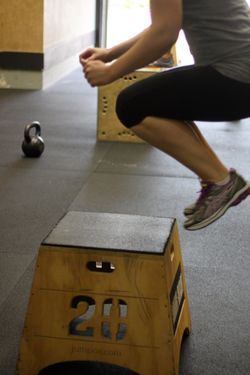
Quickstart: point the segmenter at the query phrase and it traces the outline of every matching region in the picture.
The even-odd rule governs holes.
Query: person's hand
[[[84,67],[87,62],[88,61],[99,60],[104,62],[108,62],[109,61],[108,54],[108,49],[106,48],[88,48],[80,54],[79,59],[80,64]]]
[[[83,70],[85,77],[89,83],[92,87],[105,85],[112,82],[114,80],[113,79],[111,75],[111,65],[105,63],[99,60],[90,60],[90,59],[83,65]]]

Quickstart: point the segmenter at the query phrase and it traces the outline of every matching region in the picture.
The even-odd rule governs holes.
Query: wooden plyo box
[[[123,89],[132,84],[138,81],[146,78],[161,71],[163,69],[156,67],[150,67],[144,69],[138,70],[119,79],[110,84],[104,86],[98,87],[98,102],[97,125],[97,140],[102,141],[115,141],[122,142],[141,143],[145,142],[139,138],[131,131],[122,124],[118,118],[115,111],[116,101],[118,95]]]
[[[133,215],[83,212],[72,212],[67,213],[43,242],[39,250],[37,262],[20,348],[17,370],[17,375],[85,374],[120,374],[135,375],[179,375],[180,352],[183,335],[191,331],[191,325],[187,294],[177,226],[175,219]],[[103,372],[83,371],[90,364],[103,367]]]
[[[149,66],[142,69],[140,69],[119,79],[112,83],[98,88],[98,100],[97,123],[97,140],[102,141],[116,141],[121,142],[144,143],[143,141],[121,123],[116,115],[115,111],[116,99],[121,90],[134,83],[139,80],[144,79],[152,75],[166,70],[166,68],[155,66]],[[174,46],[169,53],[170,59],[170,67],[176,66],[177,64],[176,48]]]
[[[119,79],[112,83],[98,88],[98,100],[97,123],[97,141],[115,141],[120,142],[143,143],[145,142],[138,137],[130,130],[123,126],[117,116],[115,111],[116,99],[121,90],[125,89],[128,86],[136,82],[151,76],[151,75],[159,73],[167,69],[155,66],[150,66],[143,69],[140,69]],[[176,65],[176,57],[175,48],[173,48],[171,52],[173,62],[173,66]]]

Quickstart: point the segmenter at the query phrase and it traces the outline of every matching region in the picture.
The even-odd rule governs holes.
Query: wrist
[[[107,65],[107,69],[108,67],[107,72],[108,80],[110,83],[114,81],[118,78],[120,77],[117,77],[114,67],[112,63],[108,64]]]
[[[107,63],[111,61],[110,58],[110,52],[109,48],[105,48],[104,51],[104,59],[103,57],[102,61]]]
[[[117,58],[117,56],[115,54],[114,48],[107,48],[106,51],[107,55],[106,53],[106,61],[109,62],[110,62]]]

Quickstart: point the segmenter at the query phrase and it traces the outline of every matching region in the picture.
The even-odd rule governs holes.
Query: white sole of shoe
[[[242,189],[238,191],[226,205],[217,211],[212,215],[206,219],[198,223],[192,224],[189,226],[185,226],[185,222],[184,224],[184,228],[191,231],[198,230],[203,228],[209,225],[218,219],[223,215],[224,215],[228,208],[230,208],[237,199],[241,199],[239,203],[243,200],[247,198],[248,195],[250,195],[250,183],[247,183]],[[242,198],[240,197],[242,194]]]

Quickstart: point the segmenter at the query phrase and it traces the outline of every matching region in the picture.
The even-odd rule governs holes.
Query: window
[[[149,0],[106,0],[106,32],[105,30],[106,38],[106,46],[110,47],[134,36],[150,25],[150,19]],[[193,58],[190,52],[183,32],[181,31],[176,45],[178,64],[186,65],[193,63]]]

